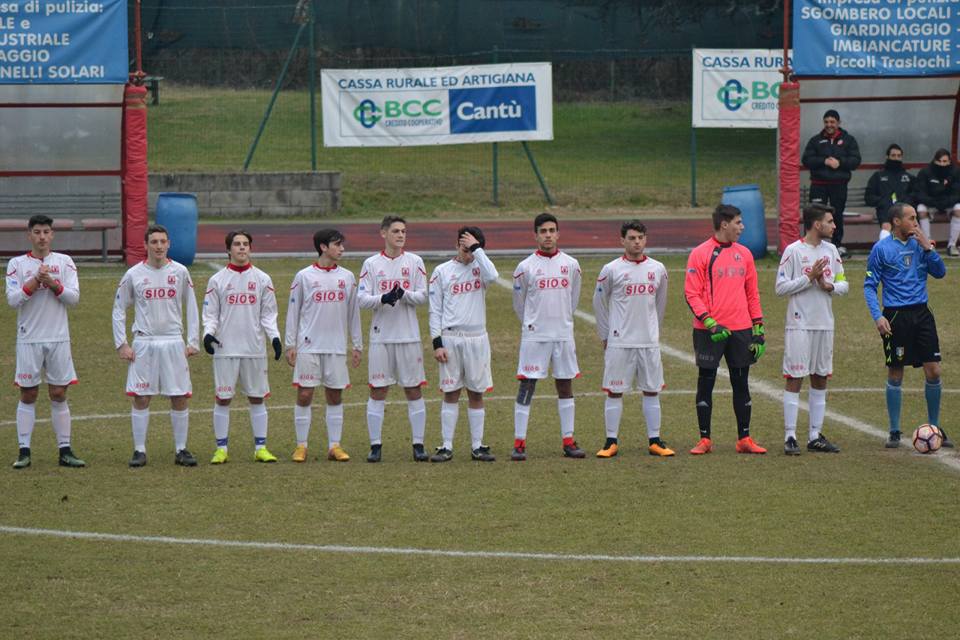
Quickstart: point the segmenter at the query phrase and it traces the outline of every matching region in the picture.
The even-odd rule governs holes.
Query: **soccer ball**
[[[920,453],[924,454],[934,452],[940,449],[943,439],[942,433],[937,426],[929,424],[922,424],[914,431],[912,440],[914,448]]]

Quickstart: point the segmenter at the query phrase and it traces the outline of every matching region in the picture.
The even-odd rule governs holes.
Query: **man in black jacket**
[[[895,143],[888,146],[886,153],[886,158],[883,168],[875,172],[870,178],[866,187],[864,199],[867,205],[875,207],[877,220],[881,227],[880,240],[891,234],[892,227],[890,219],[889,210],[892,205],[901,201],[910,203],[914,184],[914,177],[903,168],[903,149]]]
[[[824,129],[808,141],[802,157],[803,165],[809,169],[811,174],[810,202],[833,206],[836,215],[835,219],[836,227],[832,239],[841,256],[845,256],[848,251],[842,246],[843,230],[843,213],[847,197],[847,186],[851,178],[852,172],[861,164],[861,157],[856,139],[840,127],[840,117],[836,110],[830,109],[823,114]]]
[[[954,257],[960,256],[957,243],[960,238],[960,170],[954,163],[948,149],[941,148],[936,151],[929,165],[920,170],[915,182],[914,198],[920,226],[924,234],[931,238],[930,224],[935,212],[940,212],[949,216],[950,226],[947,250],[949,256]]]

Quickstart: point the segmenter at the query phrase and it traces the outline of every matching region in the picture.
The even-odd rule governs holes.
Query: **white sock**
[[[647,434],[648,438],[660,438],[661,416],[661,409],[659,396],[650,396],[642,395],[642,406],[647,428]]]
[[[149,408],[141,410],[132,407],[131,414],[131,421],[134,445],[135,451],[146,452],[145,446],[149,422],[150,412]]]
[[[891,235],[891,233],[888,229],[881,228],[879,235],[879,240],[882,240],[887,237]]]
[[[297,446],[307,446],[311,426],[312,414],[312,407],[308,406],[304,407],[296,404],[294,408],[294,419],[297,442]]]
[[[412,439],[413,444],[423,444],[424,440],[425,432],[426,414],[424,401],[421,397],[420,399],[408,401],[408,416],[411,427]]]
[[[810,388],[808,401],[809,405],[809,440],[816,440],[820,435],[822,428],[826,407],[826,397],[827,393],[826,389],[821,390]]]
[[[476,409],[467,407],[467,413],[471,436],[472,451],[483,445],[485,414],[485,408]]]
[[[782,399],[785,430],[785,441],[790,438],[796,438],[796,430],[799,407],[799,402],[800,394],[784,390]]]
[[[930,228],[931,224],[929,218],[920,218],[919,222],[921,229],[925,235],[929,238],[931,237],[930,232]]]
[[[175,444],[175,451],[178,452],[186,448],[188,436],[189,422],[189,409],[180,411],[170,410],[170,416]]]
[[[66,401],[61,402],[51,401],[51,415],[52,425],[57,438],[57,448],[70,447],[71,441],[71,415],[69,407]]]
[[[515,439],[526,440],[527,430],[530,412],[530,408],[529,405],[523,405],[519,403],[515,403],[515,413],[514,417],[515,427]]]
[[[606,436],[608,438],[618,438],[618,433],[622,415],[623,405],[623,397],[615,398],[607,396],[605,400],[604,413]]]
[[[328,440],[328,449],[341,442],[344,419],[344,409],[342,404],[337,405],[328,405],[326,408],[326,420]]]
[[[36,408],[35,404],[26,404],[21,401],[18,405],[16,418],[19,446],[21,448],[30,448],[32,433],[34,429]]]
[[[369,436],[371,445],[382,443],[382,428],[384,417],[385,401],[381,400],[375,400],[370,398],[367,404],[367,423]]]
[[[960,218],[955,216],[951,216],[949,230],[949,241],[948,246],[955,246],[960,235]]]
[[[442,402],[441,409],[441,427],[443,447],[449,450],[453,451],[453,440],[459,415],[459,402],[452,403]]]
[[[268,413],[265,404],[250,404],[248,408],[254,440],[255,450],[265,448],[268,428]]]
[[[228,449],[228,440],[230,417],[230,410],[229,406],[223,406],[215,403],[213,410],[213,426],[217,447],[226,450]]]
[[[558,398],[557,404],[562,438],[572,437],[574,432],[575,414],[575,398]]]

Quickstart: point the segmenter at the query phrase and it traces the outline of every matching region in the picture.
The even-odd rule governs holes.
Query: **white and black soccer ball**
[[[925,454],[935,452],[940,449],[943,441],[943,434],[937,426],[929,424],[922,424],[914,431],[912,440],[914,448],[920,453]]]

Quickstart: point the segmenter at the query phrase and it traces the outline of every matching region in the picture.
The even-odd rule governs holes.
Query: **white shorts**
[[[293,378],[293,386],[297,387],[312,388],[321,386],[332,389],[345,389],[350,387],[349,375],[347,365],[347,356],[342,354],[298,353],[295,363]]]
[[[809,375],[828,376],[832,375],[834,331],[828,330],[813,330],[791,329],[785,331],[783,373],[785,377],[796,378],[802,378]]]
[[[423,360],[423,348],[420,342],[414,343],[371,343],[369,347],[368,362],[368,382],[370,386],[376,388],[399,384],[405,388],[422,386],[426,384]]]
[[[37,386],[46,381],[47,385],[62,386],[73,384],[78,382],[72,359],[69,341],[56,342],[17,344],[16,351],[17,359],[16,363],[15,384],[20,387],[29,388]]]
[[[185,345],[182,339],[158,340],[148,340],[134,339],[132,346],[135,354],[135,361],[129,364],[126,388],[127,396],[148,396],[159,395],[167,397],[185,396],[190,397],[192,393],[190,373],[185,352]]]
[[[213,369],[216,398],[225,400],[233,398],[238,388],[246,397],[259,398],[264,398],[270,395],[266,357],[214,357],[213,362]]]
[[[493,386],[491,367],[491,354],[488,336],[485,334],[468,336],[442,335],[443,345],[447,352],[448,358],[447,363],[439,363],[440,389],[444,392],[454,391],[465,387],[470,391],[481,393],[492,390]]]
[[[638,348],[607,347],[605,351],[605,363],[602,389],[607,392],[622,393],[632,391],[635,379],[639,390],[645,392],[659,393],[664,385],[664,380],[660,347]]]
[[[517,379],[539,379],[546,378],[550,370],[555,379],[572,379],[580,376],[580,371],[578,366],[574,341],[537,342],[521,340],[519,360],[517,375]]]

